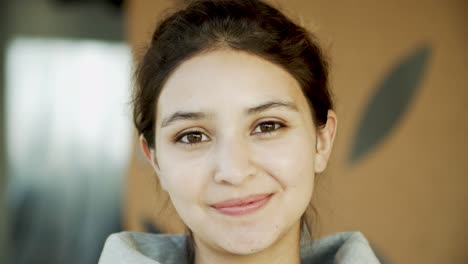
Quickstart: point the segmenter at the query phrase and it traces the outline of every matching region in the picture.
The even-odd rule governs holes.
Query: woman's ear
[[[150,164],[157,175],[159,178],[160,174],[160,169],[156,158],[154,149],[150,149],[152,148],[148,145],[148,143],[143,134],[141,134],[139,138],[140,146],[142,150],[145,157]]]
[[[315,167],[315,173],[321,173],[326,169],[329,158],[330,157],[336,133],[337,127],[337,116],[333,110],[328,110],[327,122],[324,127],[317,130],[316,140]]]

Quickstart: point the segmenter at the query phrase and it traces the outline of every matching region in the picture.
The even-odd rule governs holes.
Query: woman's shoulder
[[[360,232],[354,231],[356,232],[344,232],[333,234],[315,241],[303,243],[301,247],[301,257],[302,263],[328,263],[351,264],[359,263],[374,264],[378,264],[380,263],[364,235]]]
[[[100,257],[99,264],[115,264],[124,263],[147,264],[165,264],[186,263],[187,258],[186,251],[186,245],[187,237],[183,235],[154,234],[135,232],[122,232],[110,235],[107,239]]]
[[[183,264],[187,263],[187,257],[186,248],[187,236],[183,235],[173,235],[153,234],[133,232],[120,232],[112,235],[107,239],[98,264],[117,264],[124,263],[147,264]],[[301,260],[302,264],[325,263],[352,264],[358,263],[375,264],[380,263],[371,248],[367,240],[361,232],[341,232],[325,237],[315,241],[306,242],[301,245]]]

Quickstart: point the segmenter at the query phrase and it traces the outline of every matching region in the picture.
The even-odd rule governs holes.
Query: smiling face
[[[259,57],[243,52],[224,50],[218,50],[196,56],[182,63],[167,81],[159,98],[156,121],[155,152],[146,152],[161,181],[162,186],[169,194],[172,202],[183,221],[191,230],[199,246],[241,255],[258,252],[269,247],[281,239],[288,236],[298,240],[300,219],[311,199],[314,183],[314,174],[324,170],[328,156],[317,151],[317,143],[322,145],[313,122],[311,111],[298,83],[289,73],[280,67]]]

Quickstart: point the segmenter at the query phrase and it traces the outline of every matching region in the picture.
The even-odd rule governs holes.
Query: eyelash
[[[193,131],[188,131],[176,137],[175,142],[178,143],[188,145],[190,146],[200,144],[207,141],[208,140],[203,140],[208,138],[205,134],[204,132],[197,130],[191,130]],[[283,128],[287,126],[281,122],[275,121],[265,121],[259,123],[255,126],[254,131],[262,125],[264,125],[269,124],[274,126],[274,130],[265,132],[257,132],[251,134],[255,135],[259,135],[261,136],[266,134],[270,134],[274,133]],[[183,142],[184,138],[190,135],[195,135],[193,134],[200,135],[201,135],[203,141],[195,142]]]

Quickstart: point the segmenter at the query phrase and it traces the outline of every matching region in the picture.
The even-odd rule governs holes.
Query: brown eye
[[[200,132],[188,132],[184,134],[176,141],[186,144],[196,144],[201,143],[208,140],[208,137],[202,133]]]
[[[283,125],[277,122],[269,121],[270,122],[265,122],[258,124],[253,133],[255,134],[258,133],[271,133],[283,127]]]

